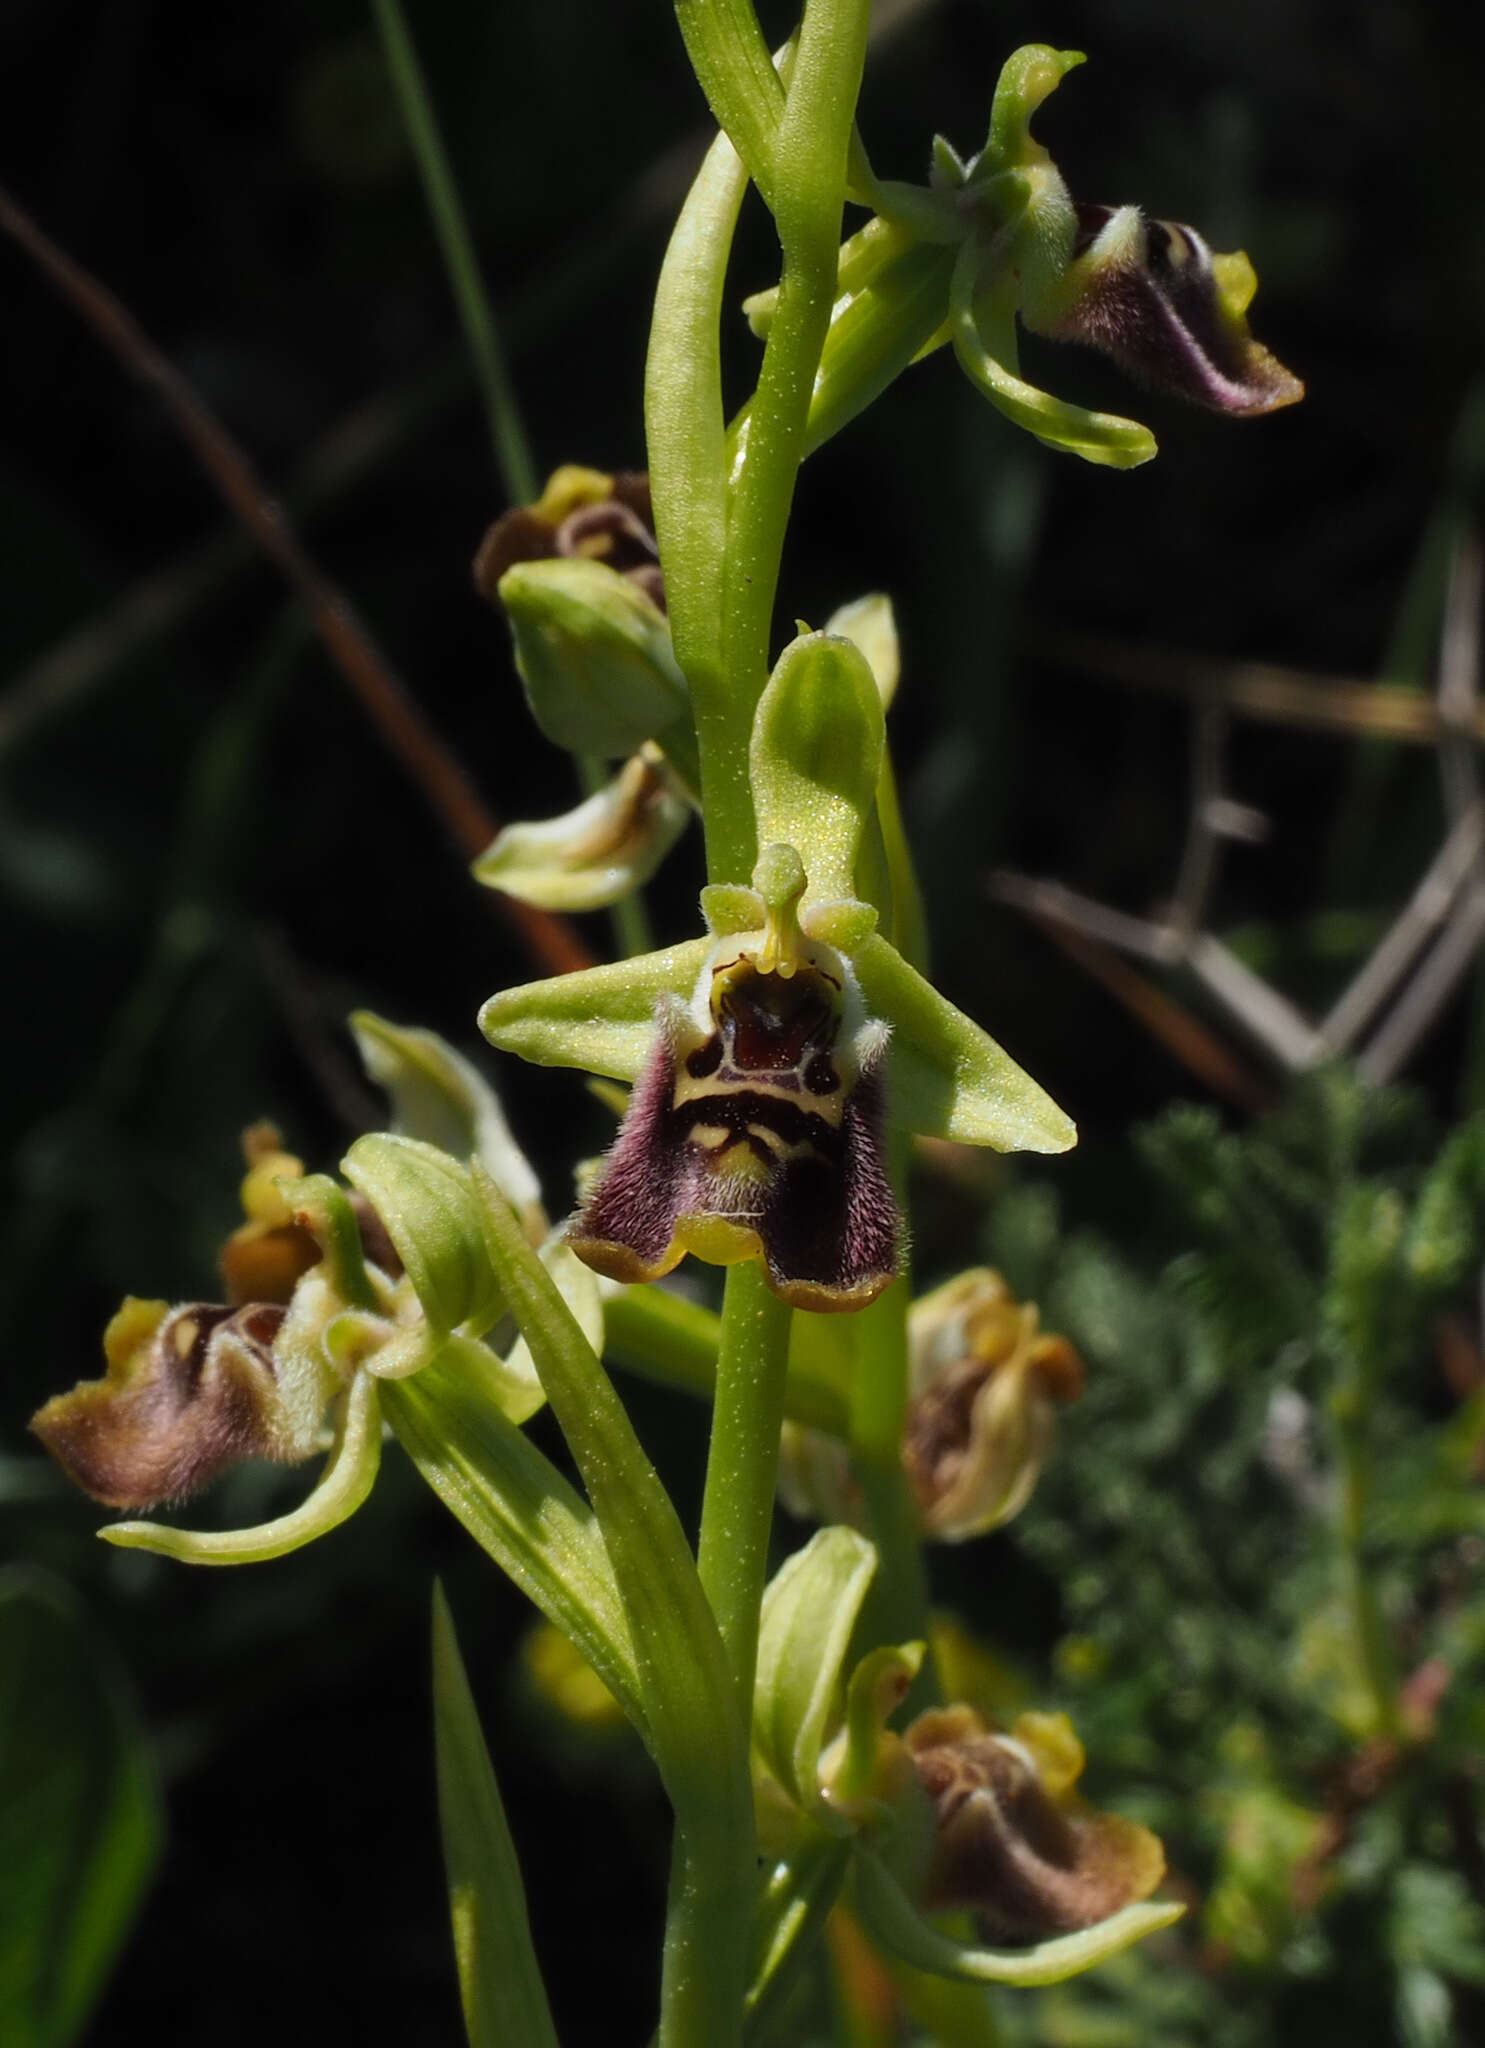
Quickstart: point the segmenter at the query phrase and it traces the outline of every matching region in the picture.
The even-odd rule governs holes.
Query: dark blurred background
[[[0,240],[0,958],[6,960],[0,1548],[70,1583],[137,1701],[168,1807],[168,1853],[88,2039],[453,2041],[458,2026],[433,1811],[425,1644],[431,1576],[445,1574],[524,1857],[559,2022],[574,2040],[641,2040],[649,2023],[663,1872],[664,1814],[646,1776],[558,1743],[510,1663],[527,1614],[394,1452],[366,1512],[292,1561],[217,1576],[96,1544],[97,1512],[55,1479],[24,1432],[36,1404],[99,1366],[98,1331],[121,1295],[210,1296],[215,1248],[235,1219],[239,1129],[267,1114],[317,1169],[378,1113],[340,1021],[358,1003],[475,1048],[478,1001],[535,970],[162,415],[13,246]],[[1210,419],[1132,391],[1099,359],[1028,342],[1026,373],[1061,394],[1149,420],[1162,454],[1132,475],[1090,468],[1017,437],[939,356],[811,462],[800,487],[780,614],[814,620],[869,588],[893,594],[905,653],[894,727],[943,985],[1039,1075],[1083,1126],[1083,1147],[1054,1174],[1064,1214],[1164,1256],[1126,1139],[1131,1124],[1207,1085],[1036,926],[988,899],[986,876],[1010,865],[1144,915],[1169,894],[1188,818],[1190,713],[1178,699],[1115,686],[1049,648],[1054,631],[1426,686],[1448,544],[1474,520],[1484,303],[1485,136],[1479,18],[1411,0],[1194,9],[1171,0],[925,1],[898,8],[870,63],[861,124],[879,171],[922,178],[933,131],[978,148],[1000,59],[1029,38],[1089,52],[1037,123],[1076,194],[1190,222],[1258,267],[1254,328],[1309,384],[1304,405],[1254,424]],[[368,11],[357,3],[10,0],[0,27],[3,178],[53,237],[107,282],[251,452],[502,819],[565,808],[573,773],[528,722],[499,620],[470,589],[469,557],[502,500],[449,292]],[[504,332],[538,465],[639,466],[647,299],[703,118],[670,11],[660,0],[412,0],[408,10]],[[1228,748],[1227,791],[1272,820],[1269,839],[1226,858],[1212,921],[1297,1002],[1327,1002],[1432,856],[1443,830],[1430,752],[1240,723]],[[560,1211],[573,1160],[604,1143],[608,1117],[577,1080],[483,1057]],[[1059,1634],[1056,1587],[1001,1539],[954,1561],[953,1588],[1034,1661]],[[1468,981],[1411,1063],[1439,1118],[1485,1096],[1482,989]],[[636,1420],[684,1503],[698,1492],[701,1414],[639,1389]],[[700,866],[693,836],[652,892],[661,933],[689,929]],[[303,1478],[243,1474],[213,1511],[235,1522],[292,1499]],[[944,1264],[981,1249],[976,1203],[936,1189]],[[772,280],[765,224],[751,216],[738,249],[737,297]],[[1267,1088],[1273,1075],[1237,1034],[1233,1051]],[[740,382],[753,350],[739,314],[732,345]]]

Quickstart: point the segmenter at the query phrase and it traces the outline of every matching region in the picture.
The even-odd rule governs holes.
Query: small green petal
[[[1084,1971],[1180,1918],[1185,1908],[1179,1903],[1131,1905],[1092,1927],[1024,1947],[1002,1950],[962,1943],[938,1932],[921,1917],[879,1858],[857,1840],[855,1867],[855,1904],[864,1927],[877,1944],[917,1969],[959,1980],[1030,1987],[1053,1984]]]
[[[653,1043],[655,1006],[663,994],[689,997],[714,942],[703,937],[654,953],[508,989],[489,998],[478,1017],[481,1031],[496,1046],[536,1064],[579,1068],[627,1082],[637,1079]]]
[[[764,1593],[760,1621],[754,1715],[754,1742],[770,1771],[798,1806],[823,1818],[828,1814],[820,1793],[819,1760],[831,1716],[840,1706],[843,1667],[860,1609],[877,1568],[876,1550],[866,1539],[847,1527],[821,1529],[806,1547],[786,1560]]]
[[[1063,1152],[1076,1142],[1076,1128],[1049,1096],[985,1033],[923,978],[883,939],[873,935],[852,960],[869,1012],[893,1025],[888,1117],[901,1127],[927,1135],[1009,1151]]]
[[[798,849],[810,883],[806,903],[853,897],[858,849],[874,808],[884,744],[883,710],[877,684],[867,659],[850,640],[806,632],[785,649],[758,704],[749,754],[760,848],[781,844]]]
[[[106,1526],[98,1532],[104,1540],[123,1548],[140,1548],[196,1564],[231,1565],[257,1562],[282,1556],[331,1531],[353,1514],[369,1495],[380,1464],[381,1424],[377,1384],[368,1374],[359,1373],[344,1397],[343,1416],[334,1446],[315,1488],[297,1509],[268,1523],[240,1531],[196,1532],[148,1522],[131,1521]]]
[[[540,1187],[535,1173],[515,1140],[494,1089],[474,1065],[432,1031],[418,1027],[399,1027],[367,1010],[359,1010],[349,1020],[367,1075],[391,1096],[394,1133],[430,1144],[459,1160],[476,1155],[507,1198],[522,1216],[541,1211]]]
[[[486,1252],[479,1205],[466,1168],[440,1149],[413,1139],[378,1133],[359,1138],[342,1161],[342,1173],[370,1201],[392,1239],[435,1338],[459,1331],[479,1337],[503,1313],[503,1297]]]
[[[674,657],[667,620],[630,580],[603,563],[569,557],[518,563],[501,577],[498,593],[511,625],[517,664],[534,718],[548,738],[571,751],[627,757],[647,740],[690,716],[686,684]]]

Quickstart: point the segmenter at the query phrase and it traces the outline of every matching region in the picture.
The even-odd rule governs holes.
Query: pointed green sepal
[[[892,1022],[888,1118],[907,1130],[1004,1151],[1063,1152],[1076,1142],[1076,1127],[1050,1097],[985,1033],[912,968],[881,938],[873,935],[854,956],[853,965],[870,1014]]]
[[[534,1948],[519,1864],[442,1587],[435,1584],[432,1637],[434,1720],[439,1815],[461,1999],[468,2048],[559,2048]]]
[[[475,1066],[430,1029],[397,1026],[367,1010],[354,1011],[349,1020],[366,1073],[391,1096],[394,1134],[425,1142],[460,1161],[477,1155],[517,1212],[541,1235],[545,1229],[538,1179],[513,1136],[496,1092]]]
[[[511,625],[517,663],[534,719],[549,739],[571,751],[628,757],[644,742],[690,716],[686,683],[674,658],[667,619],[631,581],[605,564],[577,558],[554,558],[516,564],[501,576],[498,593]]]
[[[358,1139],[342,1162],[342,1172],[371,1204],[385,1226],[404,1265],[434,1339],[459,1331],[477,1338],[503,1313],[504,1299],[485,1248],[481,1206],[472,1186],[468,1169],[436,1147],[412,1139],[377,1133]]]
[[[859,1613],[877,1567],[876,1549],[865,1538],[844,1526],[821,1529],[804,1548],[786,1560],[764,1593],[760,1622],[754,1714],[754,1743],[767,1768],[796,1806],[832,1827],[840,1825],[820,1796],[819,1761],[832,1716],[839,1711],[844,1688],[843,1668]]]
[[[883,706],[870,664],[852,640],[820,633],[804,633],[783,651],[759,702],[750,746],[750,769],[760,848],[782,845],[798,849],[808,881],[806,904],[854,897],[857,854],[874,808],[884,744]]]
[[[651,954],[513,988],[494,995],[481,1007],[479,1029],[496,1046],[536,1064],[574,1067],[632,1083],[642,1070],[653,1042],[655,1008],[662,995],[690,996],[713,942],[704,937]]]
[[[938,1931],[920,1916],[878,1856],[858,1840],[855,1846],[853,1901],[864,1928],[880,1947],[915,1968],[940,1976],[981,1983],[1032,1987],[1056,1983],[1083,1972],[1180,1918],[1185,1908],[1179,1903],[1129,1905],[1093,1927],[1005,1951],[960,1942]]]
[[[284,1516],[249,1529],[217,1532],[197,1532],[149,1522],[133,1521],[106,1526],[97,1533],[117,1547],[143,1549],[191,1563],[223,1565],[254,1563],[283,1556],[326,1534],[350,1517],[369,1495],[380,1464],[381,1422],[376,1381],[363,1372],[353,1379],[342,1401],[333,1447],[316,1486],[301,1505]]]

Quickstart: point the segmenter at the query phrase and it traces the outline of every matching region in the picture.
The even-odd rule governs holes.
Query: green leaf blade
[[[434,1718],[439,1812],[461,1999],[469,2048],[559,2048],[532,1940],[518,1860],[443,1590],[435,1585],[432,1634]]]

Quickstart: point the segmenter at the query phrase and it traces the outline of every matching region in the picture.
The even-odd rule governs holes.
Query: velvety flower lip
[[[1082,1750],[1065,1715],[1022,1714],[1008,1734],[991,1729],[972,1708],[960,1706],[921,1715],[904,1733],[920,1785],[934,1805],[935,1835],[923,1902],[925,1910],[971,1908],[996,1938],[1030,1941],[1089,1928],[1150,1895],[1164,1876],[1164,1854],[1156,1837],[1136,1823],[1091,1809],[1072,1792],[1083,1762]]]
[[[632,1282],[663,1276],[689,1251],[720,1263],[761,1256],[771,1289],[792,1306],[826,1312],[863,1307],[886,1287],[897,1268],[899,1229],[895,1202],[883,1163],[882,1063],[888,1033],[864,1020],[846,963],[828,947],[806,944],[796,928],[781,945],[774,931],[720,944],[705,967],[690,1007],[671,997],[660,1006],[655,1042],[619,1136],[568,1239],[580,1259],[611,1278]]]
[[[1134,205],[1116,208],[1079,204],[1073,261],[1046,307],[1024,309],[1027,324],[1048,336],[1094,345],[1147,386],[1236,417],[1258,416],[1300,401],[1304,385],[1249,333],[1245,316],[1257,283],[1244,254],[1216,255],[1194,227],[1147,217]]]
[[[132,1298],[125,1302],[104,1333],[106,1375],[49,1400],[32,1421],[32,1429],[75,1482],[95,1499],[112,1508],[141,1509],[193,1495],[245,1456],[290,1463],[309,1454],[314,1440],[305,1443],[301,1417],[285,1409],[273,1347],[286,1317],[282,1306],[261,1303],[235,1307],[195,1303],[178,1307]]]

